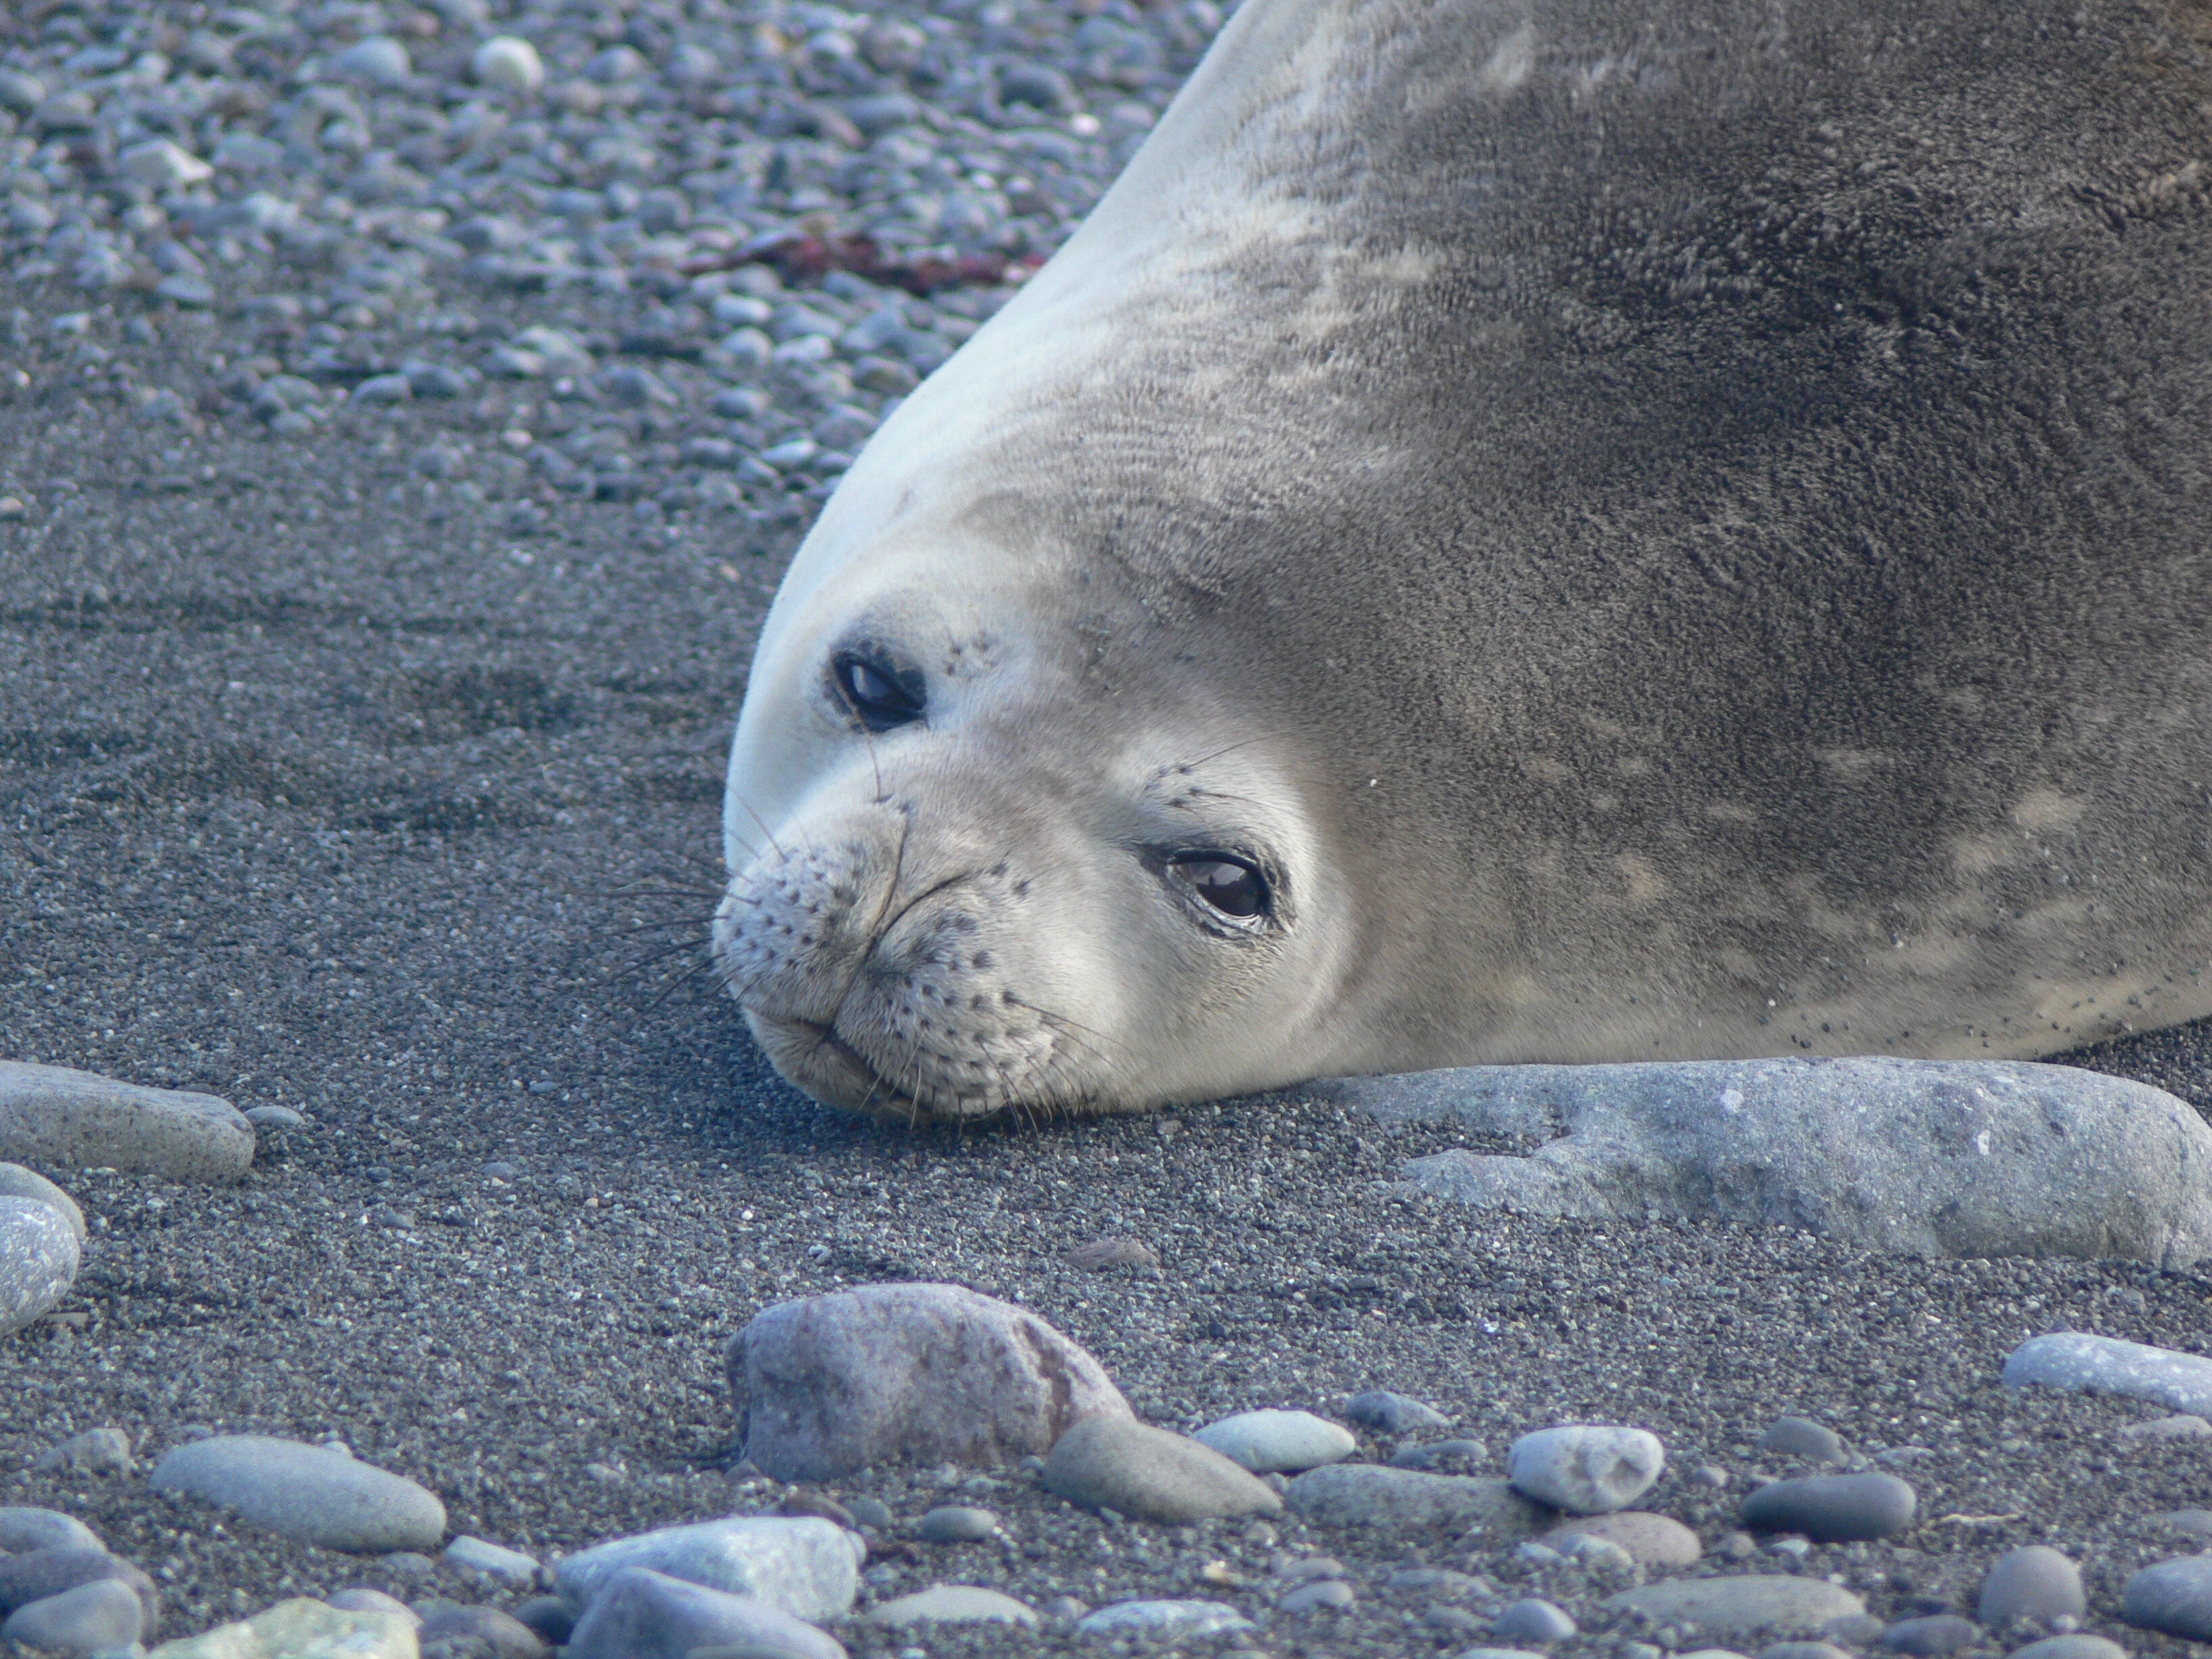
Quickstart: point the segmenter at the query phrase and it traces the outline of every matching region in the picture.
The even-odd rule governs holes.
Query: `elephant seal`
[[[1124,174],[1054,258],[880,428],[799,551],[763,628],[732,755],[715,963],[775,1065],[833,1105],[914,1120],[1139,1109],[1339,1074],[1469,1065],[1830,1054],[2032,1056],[2212,1011],[2212,13],[2203,0],[2091,0],[2062,9],[1940,0],[1247,0]]]

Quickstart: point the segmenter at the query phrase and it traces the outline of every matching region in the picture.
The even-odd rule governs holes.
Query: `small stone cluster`
[[[534,534],[575,502],[613,502],[653,533],[693,522],[780,536],[810,516],[891,405],[959,345],[1073,226],[1146,134],[1222,19],[1212,0],[1171,5],[908,7],[860,16],[812,4],[643,6],[613,33],[552,0],[455,0],[407,10],[276,2],[169,18],[118,5],[62,9],[0,50],[0,251],[19,289],[63,289],[24,355],[99,380],[184,445],[216,422],[299,441],[339,421],[389,428],[423,483],[486,506],[514,533]],[[202,363],[179,375],[147,349],[178,340],[198,346]],[[26,487],[0,515],[37,518],[48,505]],[[784,248],[846,250],[845,258],[765,259]]]

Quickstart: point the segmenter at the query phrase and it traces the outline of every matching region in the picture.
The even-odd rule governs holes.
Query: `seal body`
[[[881,428],[801,549],[763,628],[732,757],[717,963],[778,1066],[823,1100],[908,1117],[1139,1109],[1333,1074],[1474,1064],[1855,1053],[2030,1056],[2212,1012],[2212,13],[2201,0],[2094,0],[2065,14],[1954,0],[1248,0],[1118,184],[1055,258]]]

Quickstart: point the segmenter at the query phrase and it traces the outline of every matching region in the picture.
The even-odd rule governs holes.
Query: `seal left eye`
[[[914,671],[899,672],[885,661],[854,653],[841,653],[832,662],[832,675],[842,698],[864,727],[871,732],[881,732],[921,720],[927,709],[921,674]]]
[[[1268,905],[1268,889],[1265,878],[1255,868],[1241,861],[1210,854],[1198,854],[1171,859],[1169,869],[1212,908],[1231,920],[1249,921],[1264,914]]]

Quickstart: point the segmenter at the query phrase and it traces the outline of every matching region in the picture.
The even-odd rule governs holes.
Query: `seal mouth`
[[[965,1103],[925,1102],[886,1080],[865,1055],[844,1040],[834,1026],[793,1016],[767,1013],[748,1006],[743,1009],[748,1024],[776,1069],[797,1087],[823,1103],[860,1115],[906,1122],[976,1118],[993,1115],[995,1109],[977,1103],[971,1109],[962,1109]]]

